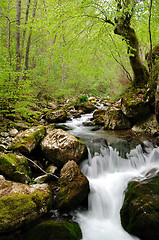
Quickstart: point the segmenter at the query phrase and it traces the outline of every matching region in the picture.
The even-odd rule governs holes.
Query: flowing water
[[[121,226],[120,216],[120,212],[124,199],[124,192],[126,189],[129,182],[133,180],[141,180],[154,176],[159,170],[159,148],[155,148],[148,142],[144,142],[144,149],[139,145],[128,153],[126,159],[120,157],[118,152],[110,146],[105,146],[101,145],[100,151],[96,152],[92,155],[90,151],[88,159],[81,164],[81,170],[88,178],[90,185],[90,192],[88,200],[88,210],[79,210],[74,213],[75,220],[79,223],[83,234],[83,240],[129,240],[138,239],[137,237],[129,235]],[[92,115],[84,115],[82,118],[67,122],[67,125],[72,127],[71,133],[78,136],[86,142],[102,136],[104,138],[104,133],[99,132],[95,133],[90,131],[90,127],[86,127],[82,126],[82,122],[88,120]],[[108,136],[105,132],[105,137],[109,139],[114,137],[110,135]]]

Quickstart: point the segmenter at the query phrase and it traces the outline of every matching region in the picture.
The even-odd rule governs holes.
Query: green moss
[[[0,157],[0,172],[10,179],[13,180],[14,180],[14,176],[17,172],[22,173],[22,174],[27,176],[31,176],[31,172],[26,158],[12,153],[8,153],[10,154],[1,154]]]
[[[63,222],[47,221],[49,222],[42,223],[35,226],[35,227],[25,234],[24,239],[25,240],[47,240],[51,239],[58,240],[77,240],[82,238],[82,234],[78,224],[77,223]]]

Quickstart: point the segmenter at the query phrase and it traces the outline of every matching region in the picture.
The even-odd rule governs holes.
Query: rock
[[[57,108],[56,104],[53,102],[49,102],[48,104],[48,108],[55,109]]]
[[[33,127],[22,132],[17,135],[12,143],[12,148],[13,150],[17,150],[22,153],[27,154],[31,153],[31,152],[39,143],[41,139],[45,136],[46,130],[45,126],[35,126],[37,127]]]
[[[89,121],[85,122],[83,122],[81,123],[85,126],[94,126],[95,124],[93,122]]]
[[[146,98],[145,100],[145,95],[143,93],[137,94],[131,92],[126,94],[125,95],[122,99],[121,104],[121,108],[124,114],[134,122],[134,123],[139,120],[143,119],[148,116],[151,112],[151,107],[149,102]]]
[[[78,240],[82,239],[82,235],[81,230],[78,224],[77,223],[69,222],[56,222],[52,220],[39,224],[34,227],[24,235],[23,240],[64,240]]]
[[[133,182],[129,184],[128,189],[125,194],[125,197],[124,204],[121,210],[121,221],[124,228],[127,231],[131,234],[138,236],[140,239],[149,240],[149,239],[154,240],[158,240],[159,213],[159,176],[157,176],[150,179],[141,181],[142,182]]]
[[[85,113],[90,113],[95,110],[96,107],[95,106],[92,102],[88,101],[84,102],[83,102],[75,104],[75,109],[77,110],[81,110]]]
[[[148,117],[143,120],[138,121],[133,127],[132,130],[139,133],[144,133],[152,135],[156,135],[154,134],[158,135],[159,133],[159,125],[156,119],[156,118],[155,114],[151,114],[153,115],[149,115]]]
[[[27,159],[23,156],[17,154],[11,153],[6,154],[2,153],[0,153],[0,173],[4,175],[7,179],[12,180],[18,182],[24,183],[28,183],[30,180],[31,172]]]
[[[49,187],[47,184],[43,184],[43,188],[38,188],[38,183],[35,189],[35,187],[34,187],[19,183],[4,180],[0,180],[0,220],[1,218],[0,225],[0,234],[5,232],[9,232],[14,231],[19,228],[22,227],[26,226],[30,223],[38,219],[43,215],[46,214],[50,206],[51,202],[51,192]]]
[[[0,133],[2,137],[6,138],[9,137],[9,133],[7,132],[2,132]]]
[[[93,112],[93,117],[95,124],[100,125],[104,125],[104,119],[106,112],[107,108],[103,108],[95,110],[94,114]]]
[[[108,107],[105,113],[104,120],[104,129],[113,130],[130,129],[131,127],[131,123],[130,121],[124,114],[121,110],[113,107]]]
[[[56,166],[58,167],[62,167],[67,161],[71,159],[77,161],[75,162],[79,162],[84,159],[87,158],[87,149],[84,143],[80,142],[79,140],[69,133],[61,129],[55,129],[47,135],[46,136],[42,141],[41,144],[41,148],[47,160],[51,162]]]
[[[67,119],[67,112],[64,110],[59,110],[55,111],[49,112],[46,114],[46,121],[50,123],[62,123],[66,121]]]
[[[11,129],[9,133],[9,134],[11,137],[15,137],[18,133],[18,130],[14,128],[15,129]]]
[[[72,160],[73,161],[68,161],[61,170],[60,177],[60,189],[57,195],[57,206],[59,210],[71,210],[78,206],[87,196],[88,198],[89,188],[89,183],[87,179],[81,171],[78,165]]]
[[[54,175],[57,170],[57,167],[53,165],[49,165],[46,170],[46,172],[50,173]]]
[[[5,179],[3,175],[0,175],[0,180],[5,180]]]

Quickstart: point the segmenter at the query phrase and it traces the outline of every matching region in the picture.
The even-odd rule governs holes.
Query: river
[[[89,154],[88,159],[83,162],[81,166],[81,170],[88,178],[90,185],[90,192],[88,200],[88,210],[78,210],[73,213],[75,219],[80,225],[83,235],[83,240],[133,240],[138,238],[129,234],[122,228],[120,218],[120,212],[124,199],[124,192],[126,189],[129,182],[136,179],[141,180],[148,178],[157,173],[159,169],[159,148],[154,148],[152,144],[148,141],[144,141],[144,152],[142,146],[139,144],[124,156],[126,157],[121,157],[118,151],[114,147],[101,144],[101,148],[96,151],[88,148]],[[80,118],[71,120],[66,123],[67,126],[71,127],[70,133],[78,137],[89,146],[89,143],[93,141],[94,139],[103,138],[109,143],[121,142],[125,142],[121,136],[117,135],[113,132],[100,130],[95,132],[90,131],[92,127],[86,127],[81,124],[92,118],[92,114],[86,114]],[[123,136],[124,136],[124,132],[122,132]],[[127,134],[126,130],[125,134]]]

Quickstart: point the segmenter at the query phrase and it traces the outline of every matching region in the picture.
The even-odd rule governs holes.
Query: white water
[[[78,211],[74,213],[75,220],[78,222],[81,228],[83,236],[82,240],[138,240],[138,238],[130,235],[122,228],[120,218],[120,212],[124,199],[124,192],[126,189],[129,182],[133,180],[139,181],[156,175],[159,170],[159,148],[154,148],[149,142],[145,143],[145,153],[140,145],[131,151],[127,156],[128,159],[124,159],[119,156],[118,152],[111,147],[105,148],[101,146],[101,153],[96,153],[93,157],[89,152],[89,158],[82,164],[81,169],[88,179],[90,184],[90,192],[88,202],[88,211]],[[96,133],[90,131],[90,127],[84,127],[81,123],[89,120],[93,116],[90,114],[81,116],[83,117],[67,122],[67,125],[73,128],[70,132],[75,135],[87,141],[100,137],[104,137],[105,136],[100,136]]]
[[[89,154],[89,159],[83,163],[82,168],[83,173],[88,177],[90,185],[91,190],[89,196],[88,211],[84,212],[76,212],[75,215],[76,220],[80,225],[83,235],[83,240],[128,240],[139,239],[136,237],[132,236],[125,232],[121,225],[120,218],[120,210],[122,206],[124,199],[124,192],[127,187],[128,182],[132,180],[141,180],[152,176],[156,174],[159,169],[159,148],[153,148],[149,143],[146,149],[147,153],[143,153],[141,146],[137,146],[136,149],[132,150],[127,159],[123,159],[119,157],[117,152],[110,147],[106,149],[107,148],[101,148],[101,153],[91,157]]]

